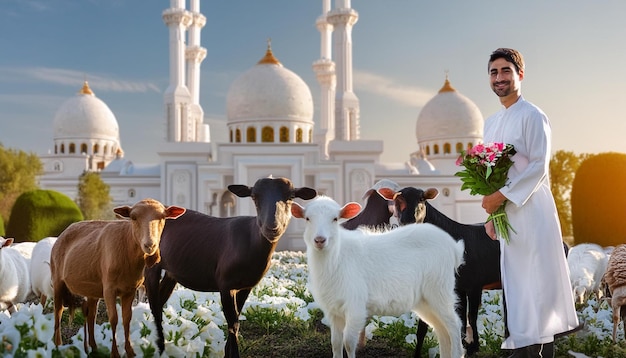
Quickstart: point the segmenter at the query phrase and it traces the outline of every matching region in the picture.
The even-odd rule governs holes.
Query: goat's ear
[[[307,187],[303,187],[299,188],[295,188],[295,197],[297,197],[305,200],[309,200],[315,198],[317,195],[317,191],[314,189]]]
[[[346,219],[350,219],[359,214],[359,213],[361,209],[361,205],[358,203],[354,202],[350,202],[343,206],[340,211],[340,217]]]
[[[0,236],[0,247],[7,247],[11,245],[14,241],[14,238],[4,238]]]
[[[252,190],[252,188],[248,186],[239,184],[228,185],[228,190],[239,197],[247,197],[251,196]]]
[[[389,201],[391,201],[395,200],[395,197],[400,193],[397,193],[393,190],[391,188],[387,188],[383,187],[378,189],[377,192],[381,197]]]
[[[304,208],[296,202],[293,202],[291,206],[291,212],[293,217],[300,218],[304,218]]]
[[[160,262],[161,259],[160,254],[160,250],[158,250],[152,255],[144,255],[145,265],[148,269],[149,268]]]
[[[182,207],[176,206],[170,206],[166,208],[166,218],[169,219],[175,219],[179,217],[185,213],[186,209]]]
[[[424,198],[427,199],[433,199],[437,197],[439,192],[438,191],[436,188],[428,188],[424,193]]]
[[[122,218],[128,218],[130,215],[131,207],[129,206],[118,206],[120,207],[115,207],[113,210],[117,217]]]

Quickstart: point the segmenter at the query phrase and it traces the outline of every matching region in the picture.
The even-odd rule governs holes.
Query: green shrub
[[[7,236],[15,238],[15,242],[35,242],[49,236],[58,236],[66,227],[75,222],[83,220],[83,215],[75,202],[65,195],[59,192],[51,190],[33,190],[22,194],[18,197],[11,211],[10,218],[6,230]]]
[[[5,236],[5,232],[4,219],[3,221],[2,216],[0,216],[0,236]]]

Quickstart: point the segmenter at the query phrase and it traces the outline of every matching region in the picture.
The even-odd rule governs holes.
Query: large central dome
[[[270,48],[268,48],[266,55],[253,67],[238,77],[230,87],[227,97],[227,115],[229,124],[249,122],[285,120],[312,123],[313,113],[313,104],[311,92],[307,85],[298,75],[287,69],[274,57]]]
[[[73,140],[78,139],[101,139],[119,142],[119,128],[118,123],[113,113],[105,103],[94,95],[86,82],[83,87],[76,96],[71,98],[62,104],[55,116],[54,121],[54,140],[67,139]]]

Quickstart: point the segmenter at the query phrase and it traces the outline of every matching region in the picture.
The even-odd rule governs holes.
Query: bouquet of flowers
[[[490,195],[503,187],[506,183],[508,171],[513,164],[511,158],[516,152],[513,145],[501,143],[489,143],[485,144],[478,144],[467,151],[463,151],[455,164],[465,167],[465,169],[454,174],[460,177],[462,181],[461,190],[469,189],[471,195]],[[505,240],[508,245],[509,242],[509,229],[515,232],[509,223],[505,210],[506,200],[499,208],[488,217],[487,221],[493,220],[497,235]]]

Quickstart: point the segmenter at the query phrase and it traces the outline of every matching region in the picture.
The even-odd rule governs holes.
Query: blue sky
[[[522,2],[449,0],[437,1],[399,0],[352,0],[352,6],[360,15],[353,31],[354,90],[361,102],[361,138],[384,140],[383,162],[404,162],[417,148],[415,126],[420,109],[443,86],[446,70],[453,87],[476,103],[485,118],[500,108],[498,100],[489,88],[486,62],[491,51],[498,47],[517,47],[524,55],[527,63],[523,89],[524,96],[541,107],[551,119],[553,128],[553,148],[583,153],[626,152],[626,115],[622,105],[626,80],[626,42],[626,1],[552,0],[526,0]],[[137,163],[158,162],[157,150],[164,137],[163,93],[168,84],[168,30],[161,18],[162,11],[170,6],[166,0],[0,0],[0,142],[6,147],[43,154],[53,147],[53,119],[61,103],[74,96],[86,78],[92,89],[114,112],[120,127],[121,141],[127,157]],[[201,0],[201,11],[208,19],[202,31],[202,45],[209,52],[202,65],[200,100],[209,121],[225,121],[226,94],[231,83],[264,55],[267,39],[271,37],[273,53],[285,66],[299,75],[311,88],[318,116],[319,87],[310,65],[320,57],[320,36],[314,24],[322,9],[322,0]]]

